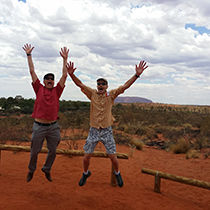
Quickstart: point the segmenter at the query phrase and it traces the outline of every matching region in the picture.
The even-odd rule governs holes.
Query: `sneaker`
[[[115,175],[117,182],[118,186],[121,187],[123,186],[123,182],[120,172],[119,174],[115,174]]]
[[[45,170],[42,168],[42,170],[41,168],[42,172],[46,173],[45,174],[46,179],[51,182],[52,182],[52,178],[51,177],[50,172],[43,171]]]
[[[92,172],[88,171],[88,174],[85,174],[83,173],[82,177],[79,182],[79,186],[83,186],[86,182],[87,178],[92,174],[90,173]]]
[[[26,181],[29,182],[32,180],[33,176],[33,172],[28,172]]]

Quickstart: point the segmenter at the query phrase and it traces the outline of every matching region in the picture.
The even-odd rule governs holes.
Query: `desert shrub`
[[[140,135],[141,136],[146,134],[147,132],[146,128],[142,126],[142,127],[137,128],[135,134]]]
[[[121,144],[128,145],[130,143],[131,137],[130,137],[127,135],[122,133],[118,133],[114,131],[113,133],[116,144]]]
[[[143,149],[144,143],[140,140],[135,139],[131,139],[130,144],[135,146],[136,149],[141,150]]]
[[[197,150],[191,149],[186,153],[186,159],[195,158],[199,158],[200,156],[200,154]]]
[[[183,137],[184,132],[183,128],[179,127],[173,127],[167,126],[163,126],[162,128],[162,132],[161,132],[163,135],[163,137],[169,139],[173,141],[181,137],[182,135]]]
[[[79,146],[78,147],[78,142],[74,141],[75,140],[71,140],[69,141],[65,141],[65,142],[67,149],[72,150],[78,150]]]
[[[146,135],[142,135],[142,137],[141,135],[139,139],[143,142],[146,142],[148,139]]]
[[[180,138],[177,142],[176,144],[172,144],[170,148],[171,151],[176,154],[182,153],[186,153],[190,148],[190,146],[189,142],[184,139],[185,138]]]
[[[131,134],[138,135],[140,140],[146,142],[147,140],[152,141],[157,141],[157,134],[162,134],[163,137],[169,141],[168,145],[174,144],[176,140],[184,136],[192,140],[195,149],[199,149],[205,147],[210,147],[210,106],[175,106],[151,103],[152,104],[119,104],[119,103],[113,106],[113,114],[116,120],[113,129],[123,131],[126,133],[124,134],[117,134],[116,141],[123,142],[127,143],[129,138],[127,134]],[[0,119],[0,139],[5,140],[5,139],[14,140],[25,140],[29,139],[32,132],[33,119],[29,115],[23,117],[19,114],[32,112],[34,102],[34,98],[28,100],[9,97],[8,99],[4,98],[0,98],[0,105],[3,109],[0,114],[5,117]],[[87,131],[89,130],[89,114],[90,102],[71,101],[63,101],[60,101],[59,123],[63,131],[67,130],[70,128],[76,128],[83,129]],[[22,109],[18,111],[13,109],[14,105],[18,106]],[[74,138],[80,138],[78,135]]]
[[[122,130],[126,133],[131,134],[135,134],[137,129],[137,126],[133,124],[130,123],[124,124],[123,128],[124,126],[124,130]]]
[[[153,125],[153,128],[157,134],[164,132],[163,131],[163,126],[160,125],[162,124],[157,123]]]
[[[29,116],[25,116],[21,118],[19,118],[9,117],[1,119],[0,120],[0,128],[1,126],[0,139],[3,140],[8,140],[25,141],[29,141],[32,130],[32,125],[33,121],[31,120]]]
[[[147,127],[146,130],[146,135],[148,139],[152,139],[157,138],[157,135],[154,129],[150,127]]]
[[[77,128],[88,129],[89,127],[89,110],[72,110],[74,111],[70,111],[63,113],[59,113],[60,118],[59,123],[60,124],[62,128]]]
[[[80,132],[75,134],[74,132],[69,138],[73,140],[80,140],[88,138],[87,137],[87,132],[85,130],[81,130]]]
[[[181,126],[185,129],[186,132],[191,132],[189,131],[193,130],[193,126],[189,123],[185,123]]]
[[[141,136],[145,135],[147,138],[148,139],[152,139],[157,138],[157,133],[154,128],[153,126],[142,126],[138,128],[137,127],[135,134]]]
[[[179,120],[175,118],[171,118],[170,120],[169,118],[167,123],[172,126],[175,126],[180,125],[180,121]]]
[[[200,136],[196,138],[194,143],[194,147],[197,149],[199,149],[199,150],[208,146],[208,138],[206,137]]]
[[[210,137],[210,116],[208,116],[204,118],[203,119],[200,126],[200,134],[203,136]]]

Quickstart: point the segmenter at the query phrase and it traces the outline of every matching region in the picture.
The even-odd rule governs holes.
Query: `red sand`
[[[110,181],[111,165],[109,159],[101,158],[92,158],[90,168],[92,175],[88,180],[85,186],[79,188],[78,183],[82,173],[82,157],[71,157],[57,155],[52,171],[53,183],[47,181],[40,169],[45,160],[46,154],[39,154],[37,169],[31,182],[26,183],[27,166],[29,159],[29,153],[21,152],[16,153],[9,151],[1,151],[0,176],[0,209],[5,210],[26,210],[43,209],[58,210],[66,210],[70,209],[75,210],[85,210],[94,209],[99,210],[103,209],[114,210],[132,210],[137,209],[160,210],[196,210],[210,210],[210,190],[174,182],[169,180],[161,179],[161,193],[156,193],[153,191],[154,181],[154,177],[150,175],[142,174],[140,169],[143,167],[178,175],[210,182],[210,159],[186,159],[184,155],[177,155],[167,152],[145,147],[142,151],[134,150],[133,156],[128,160],[119,159],[121,173],[124,180],[124,185],[122,188],[110,186]],[[131,148],[117,145],[117,152],[129,153]]]

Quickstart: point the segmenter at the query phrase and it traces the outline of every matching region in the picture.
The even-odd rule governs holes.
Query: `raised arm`
[[[139,77],[148,66],[147,66],[145,61],[140,61],[139,65],[136,65],[136,69],[134,70],[136,70],[136,74],[131,77],[123,86],[124,90],[128,89],[136,80],[138,77],[139,79]]]
[[[28,63],[29,68],[31,77],[32,78],[32,82],[35,83],[38,77],[37,76],[35,72],[33,63],[32,58],[32,52],[34,48],[34,47],[31,46],[31,44],[26,44],[23,46],[23,50],[26,52]]]
[[[63,60],[63,64],[62,75],[60,79],[59,84],[62,86],[60,87],[64,87],[66,81],[67,75],[67,71],[66,66],[68,57],[69,49],[66,48],[66,47],[62,47],[64,48],[61,48],[60,55],[62,56]]]
[[[79,80],[80,79],[76,77],[74,73],[74,70],[75,72],[76,68],[74,68],[74,63],[70,61],[71,62],[67,63],[66,68],[67,66],[67,71],[69,75],[77,86],[81,88],[85,87],[84,86],[84,84]]]

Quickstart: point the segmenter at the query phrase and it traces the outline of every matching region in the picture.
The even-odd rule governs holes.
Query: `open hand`
[[[66,64],[66,66],[67,70],[70,75],[73,74],[76,69],[75,67],[74,69],[74,63],[70,61],[70,62]]]
[[[34,47],[31,46],[31,44],[26,44],[23,46],[23,50],[27,53],[25,54],[31,54],[31,53],[34,48]]]
[[[146,62],[144,61],[140,61],[139,65],[136,65],[136,73],[139,77],[142,73],[148,66],[146,66]]]
[[[62,49],[61,47],[60,55],[64,58],[62,59],[66,59],[67,61],[69,51],[70,50],[65,47],[63,47]]]

